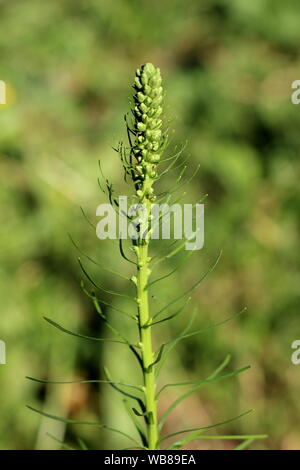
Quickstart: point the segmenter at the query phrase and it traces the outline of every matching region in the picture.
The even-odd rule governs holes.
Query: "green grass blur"
[[[247,313],[220,328],[183,342],[166,364],[164,379],[172,382],[205,377],[230,353],[233,360],[228,370],[251,364],[252,368],[236,378],[207,386],[175,411],[165,428],[168,432],[224,420],[251,408],[256,409],[252,414],[216,430],[221,434],[268,433],[269,439],[253,443],[252,449],[300,449],[299,369],[291,363],[291,342],[300,337],[299,314],[300,309],[299,230],[300,192],[299,188],[300,108],[290,103],[291,83],[299,78],[299,6],[297,2],[274,0],[192,0],[147,1],[143,0],[59,0],[48,2],[33,0],[0,1],[0,79],[7,83],[8,103],[0,106],[0,222],[0,297],[1,301],[0,338],[7,344],[7,365],[0,365],[0,449],[54,449],[60,446],[48,436],[47,432],[77,446],[76,436],[81,436],[90,448],[118,448],[129,445],[117,436],[96,429],[79,426],[68,427],[41,417],[26,409],[26,404],[63,416],[79,419],[100,420],[129,431],[119,396],[105,386],[78,385],[42,386],[25,379],[25,375],[60,380],[102,377],[102,365],[108,365],[116,377],[135,377],[130,357],[121,347],[101,346],[64,335],[46,323],[42,316],[49,317],[72,329],[95,335],[107,334],[80,287],[81,275],[76,251],[68,239],[68,232],[85,252],[108,265],[129,273],[113,242],[101,242],[81,214],[80,205],[94,222],[96,206],[105,201],[97,184],[99,158],[105,174],[120,188],[124,190],[122,169],[111,147],[125,136],[123,115],[128,111],[131,83],[136,67],[150,61],[160,67],[164,78],[166,115],[173,122],[172,146],[188,141],[183,158],[189,154],[189,174],[200,163],[199,175],[185,188],[188,202],[194,202],[205,193],[205,249],[195,253],[184,269],[165,281],[153,292],[152,305],[154,309],[199,278],[222,249],[223,255],[217,268],[193,295],[192,305],[199,308],[196,325],[200,327],[226,318],[247,306]],[[129,285],[85,262],[98,281],[110,289],[127,292]],[[157,331],[157,342],[176,335],[188,320],[191,308],[181,319]],[[232,448],[236,442],[199,442],[190,448]],[[177,395],[173,391],[162,396],[161,410]],[[170,186],[175,172],[166,175],[165,186]],[[171,261],[162,267],[162,275],[173,268]],[[112,314],[119,325],[125,320]],[[123,327],[131,333],[125,321]]]

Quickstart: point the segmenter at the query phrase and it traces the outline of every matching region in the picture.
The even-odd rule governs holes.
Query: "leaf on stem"
[[[98,302],[99,303],[111,308],[112,309],[117,312],[123,314],[136,321],[136,317],[129,313],[125,311],[114,306],[114,305],[107,302],[98,298],[93,291],[91,292],[90,292],[85,288],[84,283],[85,282],[81,281],[81,287],[84,292],[87,296],[93,300],[94,297],[96,297]]]
[[[46,317],[43,317],[46,321],[56,328],[63,332],[73,336],[85,339],[97,341],[106,342],[110,342],[123,344],[127,344],[126,342],[118,340],[111,338],[101,338],[89,336],[78,333],[73,332],[69,330],[50,319]]]
[[[118,296],[132,300],[134,300],[135,299],[131,296],[130,296],[106,289],[99,285],[95,283],[95,282],[88,273],[84,267],[82,263],[80,258],[78,258],[78,261],[81,269],[84,274],[91,283],[95,288],[109,294]]]
[[[90,256],[83,252],[80,248],[76,243],[72,237],[71,234],[68,234],[71,242],[77,251],[83,256],[91,262],[99,267],[105,271],[113,274],[123,279],[128,281],[130,279],[129,278],[116,271],[113,270],[107,267],[91,258]]]
[[[132,384],[128,384],[123,382],[115,382],[107,380],[93,379],[83,380],[59,381],[48,380],[44,379],[40,379],[28,376],[24,377],[35,382],[49,384],[77,384],[82,383],[82,384],[86,383],[113,384],[121,385],[127,387],[138,390],[138,391],[142,391],[142,388],[138,386]]]
[[[165,322],[174,318],[180,314],[185,309],[189,302],[190,302],[191,298],[188,298],[184,305],[179,308],[176,312],[169,316],[160,320],[153,322],[149,324],[145,325],[145,327],[151,327],[157,324],[159,324],[163,322]]]
[[[190,337],[200,334],[201,334],[210,330],[216,328],[225,324],[237,317],[239,316],[247,310],[247,307],[244,307],[241,311],[224,320],[221,321],[213,324],[207,327],[199,329],[189,333],[187,333],[176,338],[164,344],[168,344],[179,339],[180,340]]]
[[[182,336],[180,337],[175,338],[167,343],[163,343],[167,346],[165,348],[165,352],[163,355],[161,360],[156,369],[156,376],[158,376],[166,360],[170,353],[174,348],[181,340],[182,337],[188,332],[194,321],[197,313],[197,309],[194,309],[186,326],[182,332]]]
[[[163,311],[167,309],[172,305],[180,300],[187,295],[193,292],[200,284],[214,269],[218,263],[220,259],[222,252],[221,250],[216,260],[210,267],[196,283],[190,288],[178,296],[170,302],[155,314],[153,318],[155,318],[160,315]]]
[[[192,440],[194,440],[206,430],[214,428],[234,421],[241,418],[246,415],[252,412],[254,410],[250,409],[232,418],[210,425],[189,429],[178,431],[170,434],[164,437],[160,441],[160,443],[164,441],[177,435],[190,432],[191,434],[185,438],[172,444],[173,445],[167,449],[169,450],[180,447],[187,444]]]
[[[118,383],[111,380],[111,377],[107,368],[105,366],[104,371],[104,372],[107,378],[110,381],[110,385],[116,390],[120,393],[129,398],[131,398],[136,401],[139,405],[141,409],[142,413],[144,413],[146,412],[146,408],[144,403],[142,399],[125,391],[121,389],[116,385]]]
[[[127,412],[133,424],[141,439],[143,446],[146,446],[144,447],[145,449],[148,445],[148,443],[146,435],[140,424],[139,420],[136,418],[136,414],[133,411],[133,407],[132,409],[128,401],[129,400],[124,399],[123,402],[125,406]]]
[[[168,273],[150,282],[145,286],[144,290],[146,290],[151,286],[158,282],[163,280],[167,278],[176,272],[179,268],[194,252],[195,251],[191,251],[184,257],[183,257],[173,270],[172,270]]]
[[[126,437],[131,441],[138,445],[139,447],[139,443],[133,438],[126,433],[110,426],[96,422],[85,421],[81,421],[65,418],[64,418],[47,413],[30,406],[31,405],[26,405],[27,408],[41,415],[57,421],[63,422],[63,423],[67,424],[88,425],[97,427],[111,431],[117,433]]]
[[[197,391],[205,385],[209,383],[235,376],[241,373],[250,368],[250,366],[246,366],[230,373],[226,374],[222,376],[217,376],[213,375],[207,379],[199,381],[197,385],[183,394],[174,401],[167,409],[163,414],[160,421],[159,428],[161,429],[164,423],[171,412],[185,399],[193,393]],[[182,385],[187,385],[187,383],[183,383]],[[177,384],[175,385],[181,385]]]
[[[135,262],[131,260],[126,256],[123,248],[122,240],[120,237],[119,242],[119,250],[121,255],[124,259],[132,264],[136,265],[136,262]]]

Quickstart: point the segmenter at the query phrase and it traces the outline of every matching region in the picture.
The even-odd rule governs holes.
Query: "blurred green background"
[[[200,308],[195,325],[200,326],[225,319],[247,305],[248,312],[220,328],[182,342],[168,361],[160,381],[180,381],[205,377],[231,352],[232,360],[228,370],[250,364],[252,368],[238,377],[207,386],[175,411],[166,426],[167,432],[222,421],[251,408],[256,409],[252,414],[218,429],[219,434],[267,433],[269,438],[252,444],[252,449],[300,449],[299,402],[300,368],[291,363],[291,342],[300,338],[299,210],[300,204],[299,176],[300,108],[291,104],[291,82],[299,78],[299,3],[294,1],[266,0],[192,0],[105,0],[75,1],[1,0],[0,5],[0,79],[7,83],[8,103],[0,107],[0,178],[1,182],[0,281],[1,312],[0,337],[7,345],[7,365],[0,365],[0,449],[53,449],[61,447],[47,433],[76,446],[76,436],[81,436],[91,449],[127,447],[129,442],[97,428],[64,425],[39,416],[25,408],[26,404],[74,419],[100,420],[124,430],[130,430],[119,396],[107,386],[77,385],[44,386],[26,380],[24,375],[61,380],[102,377],[101,367],[108,364],[116,378],[134,377],[134,365],[121,347],[102,346],[65,335],[47,324],[42,317],[47,316],[74,330],[94,335],[107,334],[80,286],[81,275],[76,251],[68,238],[68,232],[86,253],[125,273],[131,270],[120,258],[114,242],[100,241],[81,213],[80,205],[95,223],[95,209],[104,199],[97,186],[98,162],[100,158],[105,173],[122,192],[124,186],[121,166],[111,147],[125,136],[123,116],[128,110],[134,71],[140,64],[150,61],[161,68],[166,92],[166,116],[172,120],[172,146],[188,141],[183,158],[189,154],[190,172],[201,163],[199,174],[185,189],[190,203],[209,193],[205,205],[205,247],[195,253],[184,269],[158,286],[152,298],[153,309],[201,276],[222,248],[223,255],[217,268],[193,295],[193,305]],[[85,262],[100,284],[126,293],[130,286]],[[157,343],[178,333],[187,321],[191,309],[181,319],[157,331]],[[235,441],[210,443],[194,442],[191,448],[233,448]],[[160,413],[178,392],[171,390],[161,397]],[[117,313],[112,319],[128,331],[131,327]],[[166,189],[177,175],[169,173],[159,188]],[[174,263],[162,265],[161,273],[169,272]]]

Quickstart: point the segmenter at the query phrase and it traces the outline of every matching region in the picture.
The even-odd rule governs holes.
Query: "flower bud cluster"
[[[157,171],[156,167],[160,159],[160,154],[162,143],[162,133],[161,129],[162,123],[161,117],[162,110],[163,90],[161,85],[162,81],[159,68],[155,68],[150,62],[137,69],[134,81],[134,107],[133,111],[134,117],[134,124],[135,142],[133,147],[133,151],[137,161],[135,168],[137,175],[137,180],[141,183],[138,190],[140,197],[142,193],[143,182],[147,180],[155,180],[157,177]],[[149,195],[154,191],[149,183],[147,186]]]

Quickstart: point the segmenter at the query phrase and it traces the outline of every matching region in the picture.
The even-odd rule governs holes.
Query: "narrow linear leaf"
[[[186,338],[200,334],[201,334],[217,327],[222,326],[241,314],[246,310],[248,309],[244,308],[242,311],[237,313],[230,317],[225,320],[216,323],[204,328],[196,330],[190,333],[183,333],[182,335],[178,336],[171,340],[170,340],[162,345],[161,347],[169,345],[171,346],[167,349],[167,354],[169,354],[172,349],[182,340]],[[192,317],[193,321],[194,321],[196,313],[196,309]],[[164,360],[165,361],[166,357]]]
[[[137,360],[141,368],[142,369],[143,369],[143,365],[142,360],[140,356],[133,345],[114,327],[109,323],[107,319],[104,315],[98,300],[96,296],[92,294],[91,297],[93,301],[95,308],[97,312],[105,322],[107,326],[115,335],[120,337],[126,343],[133,354]],[[136,321],[135,317],[134,320]],[[131,314],[130,317],[132,317]]]
[[[77,450],[76,448],[72,447],[69,445],[65,443],[61,440],[52,435],[52,434],[48,432],[45,434],[55,441],[61,444],[61,447],[66,450]]]
[[[199,390],[203,386],[208,383],[220,380],[223,380],[227,378],[232,377],[241,373],[250,368],[250,366],[247,366],[222,376],[215,376],[201,381],[194,387],[183,394],[174,401],[163,414],[160,421],[159,428],[161,429],[165,421],[171,412],[185,399],[193,393]]]
[[[81,209],[82,215],[83,215],[85,219],[91,227],[95,230],[96,230],[96,225],[92,222],[91,221],[87,216],[83,208],[80,205],[80,211]]]
[[[120,237],[119,242],[119,250],[121,255],[124,259],[132,264],[136,265],[136,263],[128,258],[125,254],[122,243],[122,239]]]
[[[181,340],[190,337],[200,334],[201,334],[210,330],[216,328],[225,324],[237,317],[239,316],[247,310],[247,306],[241,310],[241,311],[222,321],[213,324],[207,327],[199,329],[189,333],[187,333],[178,337],[173,340],[168,341],[170,342],[164,343],[167,344],[174,342],[172,341]]]
[[[128,400],[124,399],[123,398],[123,402],[125,406],[127,412],[133,424],[141,439],[144,448],[147,448],[148,444],[148,441],[145,433],[140,424],[140,422],[136,417],[135,413],[134,413],[132,408],[129,403]]]
[[[174,318],[180,314],[186,307],[189,302],[190,302],[191,298],[189,298],[183,306],[179,308],[176,312],[169,316],[160,320],[156,321],[146,325],[145,327],[151,327],[157,324],[159,324],[165,322]]]
[[[83,281],[81,281],[81,287],[87,296],[93,300],[94,297],[96,297],[99,304],[105,305],[106,306],[119,313],[123,314],[128,317],[136,321],[136,317],[129,313],[125,311],[114,306],[114,305],[107,302],[101,299],[101,300],[96,296],[94,292],[89,292],[85,287]]]
[[[92,296],[92,299],[96,310],[105,322],[107,326],[115,335],[120,337],[128,346],[130,350],[133,354],[137,360],[142,370],[143,370],[143,365],[142,360],[140,356],[133,345],[114,327],[111,325],[103,314],[101,307],[96,296]]]
[[[163,343],[166,345],[165,350],[165,351],[160,362],[156,368],[156,376],[158,376],[166,360],[171,352],[181,340],[181,338],[177,337],[167,343]],[[181,337],[183,337],[189,330],[194,322],[197,313],[197,309],[194,309],[186,326],[182,332],[182,333]]]
[[[123,395],[129,398],[131,398],[137,402],[141,409],[142,413],[144,413],[146,412],[146,408],[144,403],[142,399],[121,389],[116,385],[116,381],[115,383],[111,378],[110,374],[107,368],[105,366],[104,371],[104,372],[107,378],[111,383],[112,388],[113,388]]]
[[[63,332],[73,336],[89,340],[104,342],[110,342],[124,344],[128,344],[123,341],[111,338],[99,338],[85,335],[78,333],[73,332],[69,330],[50,319],[46,317],[43,317],[47,322],[56,328]]]
[[[160,198],[166,194],[172,194],[176,192],[182,187],[190,183],[196,175],[198,173],[200,166],[200,164],[197,165],[196,169],[192,175],[180,184],[177,183],[169,188],[168,190],[160,194],[159,193],[159,198]]]
[[[176,272],[179,268],[186,260],[190,258],[190,257],[194,252],[195,251],[190,251],[176,266],[175,268],[168,273],[152,281],[145,286],[144,290],[146,290],[158,282],[164,280],[169,277]]]
[[[103,287],[95,283],[95,282],[88,273],[84,267],[79,257],[78,260],[81,269],[84,274],[91,283],[95,288],[109,294],[114,295],[121,297],[127,298],[128,299],[133,300],[135,299],[131,296],[128,296],[124,294],[121,294],[117,292],[110,290],[106,289]]]
[[[178,296],[170,302],[155,314],[153,317],[154,318],[158,317],[161,313],[167,309],[172,305],[180,300],[187,295],[193,292],[200,284],[214,269],[218,263],[222,254],[222,250],[218,256],[216,260],[200,279],[190,288]]]
[[[113,332],[115,336],[120,337],[127,345],[138,361],[141,366],[141,358],[133,346],[122,333],[109,322],[103,313],[100,304],[99,305],[98,300],[94,295],[93,297],[93,301],[95,308],[97,312],[101,317],[104,321],[107,327]]]
[[[214,428],[222,425],[227,424],[241,418],[250,413],[254,410],[250,409],[232,418],[210,425],[194,428],[178,431],[170,434],[164,437],[160,440],[160,443],[177,435],[189,432],[193,434],[183,439],[172,444],[171,448],[167,448],[169,449],[173,448],[178,445],[184,445],[188,443],[192,438],[192,440],[199,435],[200,435],[206,430]]]
[[[156,358],[153,363],[151,363],[148,367],[148,369],[150,369],[161,360],[164,348],[164,345],[162,345],[162,346],[159,350]]]
[[[238,446],[233,449],[235,450],[242,450],[244,449],[253,443],[255,439],[251,438],[247,439],[243,442],[238,445]]]
[[[157,398],[166,388],[176,386],[182,386],[196,384],[200,384],[205,382],[210,381],[216,377],[228,364],[230,362],[231,356],[227,355],[220,365],[218,366],[210,376],[205,379],[200,380],[196,381],[185,382],[177,383],[170,383],[163,386],[159,391],[156,396]]]
[[[68,234],[71,241],[71,242],[78,252],[87,259],[94,264],[99,267],[103,270],[110,273],[115,275],[122,279],[127,280],[128,282],[129,278],[116,271],[113,270],[95,260],[81,250],[77,243],[76,243],[71,235],[72,234]]]
[[[138,445],[139,446],[140,444],[133,438],[126,433],[110,426],[96,422],[84,421],[80,421],[61,417],[50,414],[47,413],[30,406],[31,405],[26,405],[27,408],[41,415],[49,418],[54,420],[62,422],[66,424],[88,425],[89,425],[108,430],[117,433],[126,437],[131,441]]]
[[[78,436],[77,440],[81,450],[88,450],[87,446],[84,441],[80,438]]]
[[[136,416],[141,417],[147,416],[146,415],[147,413],[146,412],[142,413],[137,410],[137,409],[133,407],[132,410]]]
[[[177,245],[174,249],[170,251],[166,254],[158,258],[157,257],[153,263],[152,268],[153,268],[159,263],[166,260],[171,258],[179,252],[184,248],[186,243],[193,240],[194,237],[195,239],[195,235],[194,235],[189,238],[186,238],[178,244]],[[171,243],[170,248],[175,245],[176,245],[177,242],[177,240],[175,240]]]
[[[171,167],[171,164],[167,166],[167,168],[163,171],[166,173],[169,171],[176,162],[183,152],[187,146],[188,142],[186,141],[179,150],[179,151],[170,157],[161,159],[161,163],[172,160],[173,162]],[[161,177],[163,174],[163,172],[161,172],[160,175]]]
[[[142,387],[137,386],[132,384],[128,384],[123,382],[115,382],[107,380],[97,380],[99,379],[91,380],[81,380],[61,381],[55,381],[43,379],[36,378],[28,376],[25,377],[25,378],[35,382],[41,383],[52,384],[76,384],[80,383],[84,384],[85,383],[95,383],[112,384],[112,383],[141,391],[142,391]]]

